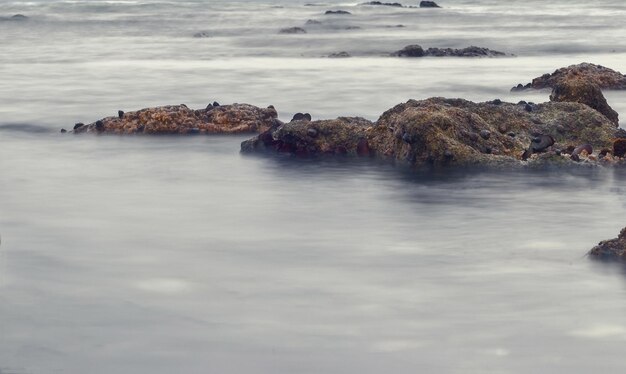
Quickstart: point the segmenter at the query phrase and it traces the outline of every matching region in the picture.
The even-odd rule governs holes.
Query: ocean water
[[[163,137],[76,136],[58,133],[74,124],[145,107],[181,103],[200,108],[211,102],[275,105],[283,121],[304,110],[319,119],[352,114],[375,120],[383,111],[406,100],[442,96],[475,100],[546,101],[549,91],[509,93],[510,87],[563,66],[587,61],[626,72],[626,4],[622,1],[438,1],[443,9],[405,9],[361,6],[351,2],[269,1],[38,1],[0,1],[0,374],[78,373],[469,373],[617,373],[626,370],[623,355],[626,342],[626,273],[622,266],[591,261],[585,253],[600,240],[615,237],[624,223],[626,170],[602,168],[505,172],[444,171],[417,174],[387,163],[368,160],[298,160],[276,155],[240,155],[239,144],[250,136]],[[432,47],[484,46],[516,56],[479,59],[445,58],[397,59],[385,55],[412,43]],[[604,92],[611,106],[626,119],[626,92]],[[306,35],[279,35],[281,27],[306,27]],[[351,16],[324,16],[328,9],[351,11]],[[324,57],[342,50],[354,56],[345,60]],[[9,20],[13,14],[26,14],[27,20]],[[323,23],[304,26],[309,18]]]

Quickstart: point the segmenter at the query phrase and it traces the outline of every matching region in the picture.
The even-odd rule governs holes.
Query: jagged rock
[[[277,112],[273,107],[263,109],[247,104],[234,104],[219,106],[211,105],[201,110],[193,110],[184,105],[168,106],[144,109],[132,112],[125,112],[123,116],[114,116],[105,118],[88,125],[77,124],[74,128],[74,133],[102,133],[125,134],[186,134],[190,133],[211,134],[219,133],[224,134],[260,132],[268,130],[276,122]]]
[[[289,28],[284,28],[279,30],[279,33],[282,34],[303,34],[307,33],[306,30],[300,27],[291,27]]]
[[[409,45],[396,52],[392,53],[392,56],[405,57],[429,57],[427,56],[436,57],[488,57],[507,56],[503,52],[491,50],[487,48],[472,46],[463,49],[441,48],[429,48],[425,50],[419,45]]]
[[[265,150],[294,154],[300,156],[327,155],[365,155],[368,148],[363,142],[368,140],[368,131],[372,130],[373,123],[362,118],[356,117],[342,117],[332,120],[308,121],[295,121],[285,124],[281,124],[269,130],[250,140],[243,142],[241,147],[243,152],[251,152]]]
[[[618,72],[600,65],[589,63],[582,63],[577,65],[573,65],[558,69],[553,74],[545,74],[532,80],[532,82],[525,85],[519,84],[511,89],[517,91],[533,88],[534,89],[554,88],[558,83],[573,79],[584,79],[596,84],[602,89],[607,89],[622,90],[626,89],[626,76]]]
[[[347,11],[341,10],[329,10],[324,13],[327,15],[351,15],[351,13]]]
[[[324,154],[338,154],[375,155],[380,158],[405,162],[414,167],[457,165],[519,165],[523,154],[537,137],[541,140],[533,152],[545,152],[546,156],[541,155],[541,162],[551,162],[550,157],[562,159],[566,157],[549,150],[558,146],[559,149],[574,148],[582,143],[588,143],[599,149],[611,147],[616,127],[603,115],[583,104],[552,102],[537,104],[533,112],[527,112],[523,105],[507,103],[475,103],[461,99],[430,98],[422,101],[411,100],[386,111],[375,124],[358,118],[340,118],[336,120],[307,122],[297,121],[275,127],[242,144],[242,151],[270,150],[304,156]],[[551,137],[555,147],[543,146],[542,136]],[[514,134],[502,133],[501,128]],[[531,162],[538,156],[532,155]]]
[[[598,111],[604,115],[616,125],[619,124],[618,113],[610,107],[605,99],[599,86],[583,78],[574,79],[564,80],[556,83],[550,97],[550,101],[561,102],[576,102],[585,104]]]
[[[440,8],[440,6],[433,1],[421,1],[419,5],[420,8]]]
[[[618,237],[614,239],[602,241],[589,252],[590,255],[596,258],[607,260],[613,260],[626,261],[626,228],[621,230],[621,231]]]

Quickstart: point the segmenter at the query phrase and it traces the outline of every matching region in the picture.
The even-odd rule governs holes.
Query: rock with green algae
[[[460,99],[431,98],[424,100],[412,100],[388,110],[374,123],[358,118],[340,118],[333,120],[307,122],[297,121],[279,125],[242,144],[242,151],[247,152],[266,150],[303,156],[337,154],[370,156],[407,163],[413,167],[434,166],[506,166],[523,165],[520,158],[537,136],[546,135],[554,138],[555,144],[545,150],[557,159],[568,157],[559,150],[574,148],[587,142],[597,150],[611,148],[616,126],[600,113],[586,105],[572,102],[551,102],[535,105],[529,111],[526,103],[514,104],[498,101],[478,103]],[[533,156],[531,163],[538,158]]]
[[[119,112],[118,116],[104,118],[93,123],[75,128],[74,133],[144,134],[217,134],[256,133],[266,131],[273,125],[277,118],[277,111],[271,106],[265,109],[247,104],[215,105],[210,105],[203,109],[197,110],[190,109],[184,104],[178,105],[149,108],[131,112]]]
[[[614,239],[602,241],[589,252],[592,257],[601,259],[606,260],[613,260],[626,261],[626,228],[621,230],[621,231],[618,237]]]
[[[596,84],[602,89],[622,90],[626,89],[626,76],[619,72],[603,66],[590,63],[583,63],[558,69],[551,74],[545,74],[539,77],[533,79],[531,83],[523,84],[519,84],[511,89],[514,91],[529,89],[536,89],[553,88],[559,83],[572,79],[583,79]]]

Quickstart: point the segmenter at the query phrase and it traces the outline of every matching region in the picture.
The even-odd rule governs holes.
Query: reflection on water
[[[243,137],[79,137],[16,134],[0,151],[0,225],[2,232],[0,361],[21,372],[122,372],[346,372],[378,372],[386,367],[404,373],[423,368],[441,372],[531,372],[540,368],[555,372],[585,372],[599,367],[611,372],[622,368],[620,343],[626,336],[624,274],[620,268],[590,261],[584,255],[595,242],[615,235],[623,224],[625,174],[620,170],[591,169],[565,172],[453,173],[409,173],[391,165],[362,160],[297,160],[287,157],[242,157],[236,150]]]

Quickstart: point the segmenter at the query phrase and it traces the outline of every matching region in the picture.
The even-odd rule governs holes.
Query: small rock
[[[480,133],[480,135],[483,139],[488,140],[490,138],[491,134],[492,133],[488,130],[481,130]]]
[[[329,10],[324,13],[327,15],[351,15],[351,13],[347,11],[343,10]]]
[[[403,57],[422,57],[424,56],[424,52],[423,48],[419,45],[409,45],[398,51],[393,54],[394,56]]]
[[[192,37],[197,38],[208,38],[211,36],[206,32],[199,32],[192,35],[194,36]]]
[[[613,141],[613,155],[617,157],[624,157],[626,154],[626,139],[622,138],[619,138]]]
[[[212,107],[219,107],[220,105],[218,102],[214,101],[212,105],[214,106]]]
[[[96,130],[101,131],[105,130],[104,129],[104,122],[100,120],[98,122],[97,120],[95,124]]]
[[[59,131],[62,133],[66,133],[67,131],[67,130],[63,128]]]
[[[284,28],[279,30],[279,33],[282,34],[303,34],[307,33],[306,30],[300,27],[291,27],[289,28]]]
[[[533,106],[529,103],[525,104],[525,111],[530,112],[534,111],[533,110]]]
[[[118,117],[119,119],[123,119],[124,115],[124,111],[120,110],[118,112]]]
[[[352,56],[347,52],[343,51],[341,52],[333,53],[328,56],[330,58],[348,58]]]
[[[313,138],[317,137],[318,133],[318,131],[314,128],[309,128],[307,131],[307,135]]]
[[[84,126],[84,123],[76,123],[73,128],[73,130],[79,129],[80,128]]]
[[[420,8],[440,8],[440,6],[433,1],[421,1],[419,5]]]
[[[322,24],[322,22],[317,20],[309,19],[305,22],[305,25],[318,25]]]

